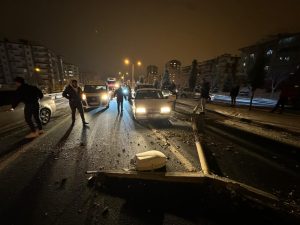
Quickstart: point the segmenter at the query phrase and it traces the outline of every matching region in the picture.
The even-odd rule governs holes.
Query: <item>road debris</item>
[[[162,152],[155,150],[150,150],[152,151],[148,151],[136,154],[132,162],[135,166],[136,170],[141,171],[153,170],[161,168],[165,166],[166,166],[167,157]]]

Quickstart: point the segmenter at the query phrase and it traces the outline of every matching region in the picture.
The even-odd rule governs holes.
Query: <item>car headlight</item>
[[[82,94],[82,100],[86,100],[86,95],[84,94]]]
[[[138,113],[142,114],[146,113],[146,108],[141,107],[137,107],[139,108],[136,108],[136,113]]]
[[[162,113],[170,113],[171,112],[171,108],[169,107],[162,107],[160,111]]]
[[[103,94],[101,97],[102,100],[108,100],[108,95],[107,94]]]

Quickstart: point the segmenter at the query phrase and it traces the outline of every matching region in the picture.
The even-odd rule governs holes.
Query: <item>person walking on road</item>
[[[230,92],[231,100],[231,105],[232,107],[236,105],[236,99],[239,93],[240,87],[239,85],[235,85],[231,88]]]
[[[11,111],[12,111],[17,107],[20,102],[23,102],[25,105],[24,110],[24,114],[25,120],[29,127],[30,127],[31,131],[25,138],[35,138],[44,133],[42,129],[42,123],[40,119],[39,110],[40,106],[39,104],[39,100],[43,98],[43,94],[41,90],[35,86],[30,85],[25,83],[25,79],[21,77],[17,77],[16,76],[15,81],[17,88],[15,95],[15,97],[13,101]],[[38,129],[36,129],[36,127],[32,120],[33,116]]]
[[[125,97],[125,95],[124,95],[122,87],[120,86],[115,92],[114,97],[115,95],[117,99],[117,103],[118,113],[120,113],[120,111],[123,112],[123,101]]]
[[[279,113],[283,113],[286,103],[287,104],[290,93],[290,89],[288,85],[284,84],[283,84],[281,88],[281,92],[278,100],[276,105],[275,106],[272,110],[271,112],[273,113],[274,112],[280,107],[280,109]]]
[[[201,95],[200,99],[201,109],[203,113],[205,113],[206,105],[206,100],[210,98],[209,93],[210,89],[210,85],[208,81],[207,82],[205,78],[203,78],[202,82],[201,91],[200,89]]]
[[[89,123],[85,121],[85,120],[82,103],[82,89],[78,86],[77,81],[77,80],[72,80],[68,86],[67,86],[63,92],[62,96],[68,99],[69,100],[69,104],[72,112],[72,125],[74,125],[75,121],[75,120],[76,108],[80,114],[82,121],[83,125],[87,125]]]

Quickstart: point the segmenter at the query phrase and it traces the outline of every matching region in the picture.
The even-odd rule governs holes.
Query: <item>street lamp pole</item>
[[[134,71],[135,67],[133,62],[132,64],[132,80],[131,84],[132,88],[134,85]]]

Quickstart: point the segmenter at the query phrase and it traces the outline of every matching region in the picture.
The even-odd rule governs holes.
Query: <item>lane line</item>
[[[164,135],[160,134],[156,129],[154,129],[150,124],[149,127],[156,137],[160,138],[160,139],[165,141],[169,146],[169,149],[175,156],[183,165],[189,172],[196,171],[198,171],[197,170],[187,158],[178,151],[174,145],[167,140]]]
[[[29,143],[19,147],[14,154],[8,156],[4,156],[3,159],[0,160],[0,172],[4,169],[9,166],[9,164],[18,159],[21,155],[25,153],[34,145],[39,141],[40,141],[48,136],[54,132],[57,132],[56,129],[68,120],[70,119],[70,116],[68,116],[51,128],[40,137],[36,139]]]

